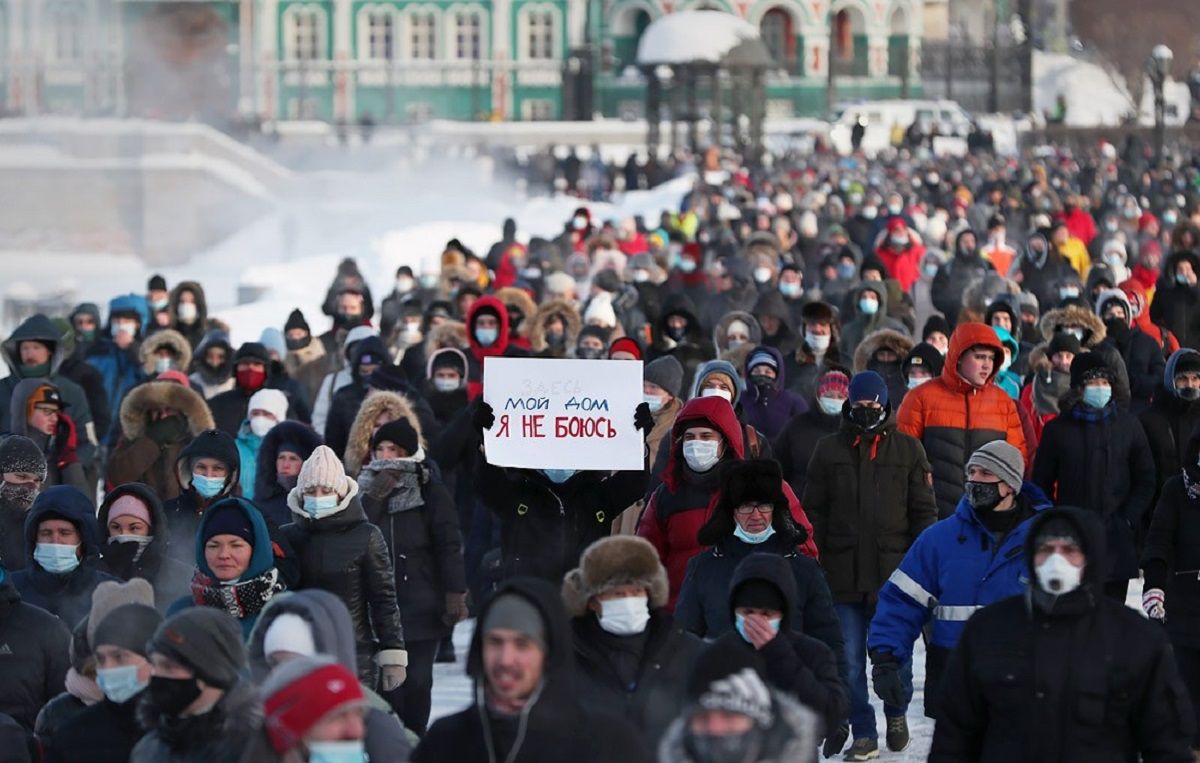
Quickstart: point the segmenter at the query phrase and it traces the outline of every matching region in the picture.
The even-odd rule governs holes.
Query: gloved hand
[[[486,402],[479,400],[472,416],[473,426],[478,430],[489,430],[495,423],[495,417],[493,408]]]
[[[380,688],[386,692],[390,692],[403,685],[407,676],[407,652],[403,649],[385,649],[375,654],[375,662],[381,669]]]
[[[654,420],[647,403],[641,402],[635,409],[634,421],[635,423],[635,429],[641,431],[645,434],[650,432],[654,425]]]
[[[1150,619],[1165,622],[1166,613],[1165,608],[1165,592],[1161,589],[1153,588],[1148,590],[1143,594],[1142,603],[1143,610]]]
[[[467,603],[467,594],[447,592],[445,595],[445,610],[442,619],[447,626],[452,627],[467,618],[469,614]]]
[[[834,757],[841,753],[849,737],[850,729],[847,724],[843,724],[831,732],[825,739],[822,750],[823,754],[826,759]]]
[[[875,694],[887,705],[895,707],[904,706],[904,692],[903,685],[900,675],[900,664],[897,658],[889,652],[875,651],[870,654],[872,665],[872,676]]]

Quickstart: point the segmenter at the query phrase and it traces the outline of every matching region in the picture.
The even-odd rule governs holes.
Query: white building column
[[[333,25],[334,43],[333,49],[334,119],[354,122],[355,86],[355,78],[350,71],[352,58],[352,41],[353,23],[352,0],[335,0]]]
[[[515,60],[516,54],[510,43],[513,25],[511,0],[493,0],[491,5],[492,11],[492,111],[499,114],[501,119],[510,119],[513,103],[512,90],[515,79],[515,66],[510,66]]]
[[[281,109],[278,104],[280,79],[278,68],[279,58],[277,47],[279,13],[278,0],[258,0],[258,7],[256,31],[257,43],[252,52],[258,64],[257,91],[257,111],[262,118],[269,120],[277,119]]]
[[[868,75],[873,78],[880,78],[887,75],[888,67],[888,36],[876,33],[868,36]]]

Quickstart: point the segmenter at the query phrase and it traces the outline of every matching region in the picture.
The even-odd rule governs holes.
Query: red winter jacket
[[[639,522],[637,533],[654,545],[667,572],[670,585],[668,611],[673,611],[689,560],[703,550],[697,538],[700,529],[707,521],[719,497],[718,467],[699,475],[686,470],[682,454],[682,437],[687,428],[695,426],[708,426],[720,432],[726,444],[723,460],[745,458],[741,426],[730,403],[721,397],[703,397],[690,400],[677,416],[671,431],[672,444],[663,476],[663,482],[653,493]],[[802,553],[815,559],[818,555],[811,524],[786,480],[781,486],[787,497],[793,518],[806,532],[806,540],[799,549]]]
[[[902,288],[906,293],[911,292],[913,286],[919,277],[919,265],[926,252],[925,248],[916,237],[910,234],[909,247],[902,249],[897,249],[886,237],[874,253],[888,270],[888,274],[899,282]]]
[[[466,323],[469,346],[468,397],[472,401],[481,395],[483,383],[482,378],[483,362],[486,357],[498,357],[505,356],[509,346],[509,324],[507,308],[500,300],[493,296],[487,295],[476,300],[469,309]],[[479,313],[487,308],[499,318],[498,338],[490,347],[483,347],[476,340],[474,328],[476,319]]]

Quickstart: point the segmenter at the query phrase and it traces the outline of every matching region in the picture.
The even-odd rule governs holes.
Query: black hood
[[[699,322],[696,317],[696,308],[694,303],[685,293],[678,292],[668,296],[664,302],[658,323],[659,335],[666,336],[667,329],[667,319],[675,314],[686,318],[688,322],[687,337],[694,342],[699,342],[702,334]]]
[[[47,488],[38,495],[26,516],[23,529],[24,531],[27,559],[32,560],[37,541],[37,532],[39,523],[47,519],[61,519],[71,522],[79,532],[84,559],[99,557],[100,543],[100,535],[95,514],[90,499],[73,486],[59,485]]]
[[[302,460],[306,460],[323,440],[311,427],[296,421],[286,420],[273,427],[262,439],[256,459],[254,495],[255,500],[261,500],[285,492],[277,483],[276,460],[282,445],[289,443],[296,447]]]
[[[486,679],[482,661],[482,643],[484,632],[480,624],[486,622],[489,611],[498,597],[507,594],[516,594],[531,603],[542,616],[546,637],[546,652],[543,670],[543,700],[547,695],[567,697],[572,690],[572,681],[573,648],[568,619],[559,590],[544,580],[518,576],[501,582],[495,591],[483,604],[478,614],[477,623],[469,649],[467,664],[467,673],[479,686]]]
[[[1032,521],[1025,540],[1025,564],[1031,586],[1038,590],[1034,568],[1035,541],[1045,524],[1056,519],[1063,519],[1071,523],[1082,540],[1086,563],[1082,577],[1081,587],[1088,586],[1098,591],[1103,583],[1106,554],[1104,527],[1095,513],[1077,507],[1059,506],[1039,512]]]
[[[802,630],[803,623],[794,621],[797,617],[796,604],[798,596],[795,578],[790,562],[784,557],[777,554],[765,553],[752,553],[740,562],[735,569],[729,588],[729,598],[731,619],[733,619],[733,603],[738,587],[751,580],[763,580],[777,588],[783,597],[785,607],[780,624],[780,631],[795,630]]]

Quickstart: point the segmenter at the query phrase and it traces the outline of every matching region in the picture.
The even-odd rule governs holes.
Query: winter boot
[[[910,745],[910,735],[907,723],[906,717],[902,716],[898,717],[890,717],[886,719],[886,741],[889,751],[898,752],[905,750]]]
[[[871,738],[857,738],[843,757],[845,761],[866,761],[879,758],[878,740]]]
[[[850,729],[848,724],[842,724],[827,736],[824,742],[823,749],[823,754],[826,759],[831,758],[842,752],[850,733]]]
[[[435,659],[435,663],[447,663],[452,664],[456,662],[456,651],[453,643],[452,636],[448,636],[440,641]]]

